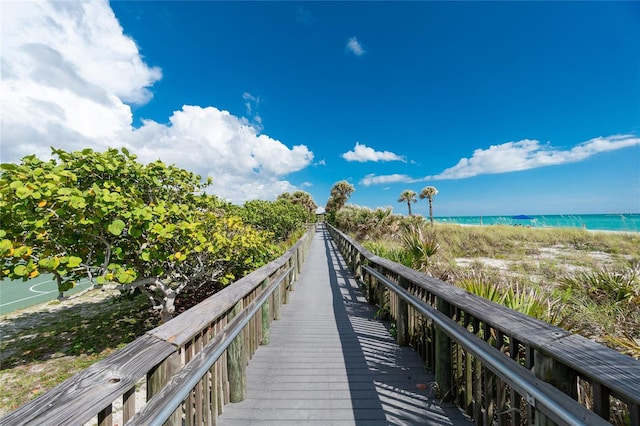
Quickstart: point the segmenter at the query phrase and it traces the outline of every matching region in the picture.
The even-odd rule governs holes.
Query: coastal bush
[[[3,259],[2,277],[27,280],[44,273],[54,274],[60,293],[73,287],[79,279],[86,278],[98,284],[114,284],[124,291],[135,288],[145,293],[165,321],[174,315],[176,297],[186,288],[228,283],[272,258],[276,251],[270,234],[258,231],[243,223],[239,217],[225,213],[225,203],[206,193],[206,189],[212,182],[185,170],[158,161],[144,165],[136,161],[136,156],[123,149],[110,149],[101,153],[89,149],[73,152],[53,149],[54,159],[45,162],[33,155],[23,158],[20,164],[3,163],[0,178],[0,212],[3,228],[0,232],[0,255]]]
[[[432,233],[438,245],[437,253],[429,258],[428,266],[422,270],[435,277],[553,324],[594,339],[633,356],[640,357],[640,290],[639,277],[640,235],[621,233],[591,232],[579,229],[547,229],[501,226],[472,227],[447,224],[436,224]],[[392,238],[384,237],[377,240],[363,242],[366,248],[376,254],[415,268],[402,241],[402,234],[411,227],[400,226],[401,235]],[[499,259],[506,267],[495,267],[494,259]],[[458,263],[460,259],[465,259],[464,267]]]
[[[245,223],[250,225],[259,230],[270,232],[276,242],[282,242],[287,240],[291,234],[300,229],[302,229],[309,219],[308,211],[301,205],[297,204],[286,198],[280,198],[275,201],[255,200],[247,201],[241,208],[237,209],[237,214],[242,218]]]
[[[640,308],[640,263],[628,268],[616,270],[602,269],[580,272],[572,276],[568,276],[561,279],[561,284],[574,290],[577,290],[587,295],[593,300],[599,301],[603,303],[626,303]]]
[[[409,266],[417,270],[427,270],[429,263],[429,259],[437,253],[439,248],[438,242],[435,233],[425,230],[424,227],[419,226],[417,227],[411,227],[404,232],[402,237],[403,247],[409,262]]]
[[[401,221],[400,216],[393,215],[391,207],[373,209],[351,205],[347,205],[335,213],[335,223],[338,228],[362,241],[374,239],[379,239],[384,237],[392,239],[396,237],[400,234],[400,227]]]

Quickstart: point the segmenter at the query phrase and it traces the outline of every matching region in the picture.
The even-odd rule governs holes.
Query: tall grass
[[[640,358],[640,234],[590,232],[578,229],[530,228],[495,225],[482,227],[447,224],[437,224],[428,235],[430,247],[438,247],[416,268],[416,258],[419,258],[421,241],[414,228],[400,226],[401,233],[391,238],[382,237],[367,243],[366,247],[372,252],[424,272],[516,310],[589,337],[629,355]],[[508,265],[506,269],[492,266],[490,259],[499,259]],[[461,258],[467,259],[466,266],[461,266]]]

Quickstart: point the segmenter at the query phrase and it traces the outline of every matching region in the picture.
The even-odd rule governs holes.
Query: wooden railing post
[[[574,399],[577,399],[577,374],[569,368],[550,357],[539,351],[534,351],[534,362],[533,369],[535,376],[552,385]],[[554,425],[556,423],[553,422],[540,412],[536,410],[535,417],[535,422],[536,426]]]
[[[287,270],[292,269],[288,273],[287,271],[286,277],[283,282],[281,287],[282,295],[282,304],[289,304],[289,293],[292,281],[295,280],[295,268],[291,269],[294,266],[294,261],[292,256],[286,263]]]
[[[281,307],[283,303],[282,292],[283,288],[286,288],[287,279],[285,277],[278,285],[274,291],[272,296],[273,302],[273,320],[281,320]],[[287,265],[286,267],[286,263],[283,267],[283,270],[286,271]]]
[[[453,399],[452,384],[452,347],[450,338],[442,331],[436,328],[435,333],[435,349],[436,353],[435,366],[435,378],[439,391],[439,398],[444,401],[450,401]],[[436,308],[441,312],[450,317],[450,304],[440,297],[437,297]]]
[[[380,311],[384,311],[386,307],[388,310],[387,301],[387,297],[386,286],[380,283],[377,286],[376,293],[377,301]],[[383,273],[382,268],[378,266],[378,272]]]
[[[410,338],[409,337],[409,323],[408,304],[402,297],[397,297],[397,315],[396,319],[397,333],[397,341],[398,345],[403,346],[409,345]],[[406,290],[409,286],[409,282],[404,277],[400,276],[398,282],[401,287]]]
[[[172,375],[181,369],[180,353],[176,351],[163,362],[147,374],[147,402],[155,395],[160,392],[170,379]],[[182,418],[181,411],[179,408],[167,421],[165,425],[175,426],[182,425]]]
[[[229,387],[229,398],[230,402],[238,402],[243,401],[246,397],[246,364],[244,348],[244,333],[240,333],[229,346],[227,351]],[[229,321],[243,310],[243,302],[242,299],[234,306],[229,315]]]
[[[271,321],[270,306],[270,301],[268,298],[264,303],[262,307],[262,319],[261,317],[262,325],[262,336],[261,345],[265,345],[269,344],[270,340],[270,325]],[[269,278],[266,278],[263,282],[261,287],[263,291],[268,287],[269,282]]]
[[[363,257],[360,253],[360,252],[356,251],[356,255],[353,269],[354,273],[354,277],[357,279],[361,279],[362,275],[362,265]]]

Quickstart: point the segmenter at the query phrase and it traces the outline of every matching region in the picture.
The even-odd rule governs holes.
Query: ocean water
[[[558,227],[569,228],[579,228],[589,230],[633,232],[640,232],[640,213],[626,213],[624,214],[577,214],[555,215],[534,215],[528,216],[532,219],[517,219],[512,216],[466,216],[444,217],[434,217],[434,221],[441,223],[450,223],[470,225],[499,225],[528,226],[538,228]]]

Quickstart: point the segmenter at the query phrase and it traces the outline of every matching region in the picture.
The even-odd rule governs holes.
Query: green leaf
[[[86,205],[84,198],[76,196],[72,196],[70,200],[71,207],[75,209],[83,209],[87,206]]]
[[[58,258],[52,257],[54,258],[50,258],[44,259],[39,260],[38,265],[42,268],[50,270],[55,270],[60,264],[60,262]]]
[[[13,171],[17,169],[17,165],[16,165],[12,163],[2,163],[4,164],[0,164],[0,169],[9,171]]]
[[[28,274],[27,267],[24,265],[16,265],[14,269],[14,274],[18,276],[24,276]]]
[[[71,268],[75,268],[81,265],[82,261],[83,260],[79,257],[73,256],[69,256],[69,261],[68,259],[67,267]]]
[[[125,227],[125,223],[121,220],[117,219],[110,224],[108,228],[108,231],[112,234],[117,236],[121,235],[122,232]]]
[[[10,240],[6,239],[2,239],[1,241],[0,239],[0,254],[5,255],[3,254],[11,252],[12,248],[12,243]],[[0,233],[2,233],[6,234],[6,232],[2,231],[0,231]],[[0,235],[1,238],[5,235]]]
[[[135,278],[135,277],[129,274],[125,271],[124,271],[117,274],[116,279],[119,282],[123,284],[127,284],[133,282]]]
[[[29,197],[32,193],[32,191],[26,187],[25,186],[21,186],[16,189],[16,196],[20,199],[25,199]]]

